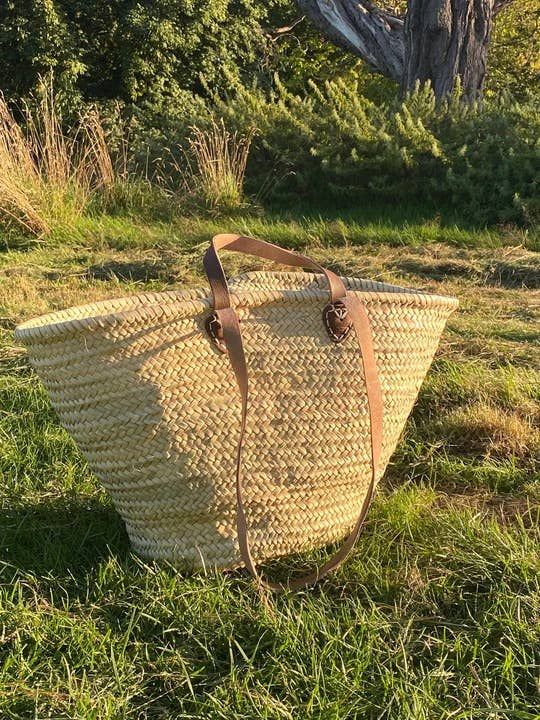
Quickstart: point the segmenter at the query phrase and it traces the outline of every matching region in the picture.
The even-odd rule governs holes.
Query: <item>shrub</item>
[[[281,191],[306,195],[357,199],[365,194],[402,201],[415,200],[451,203],[477,222],[486,223],[514,221],[526,223],[538,220],[538,193],[540,178],[540,102],[533,97],[518,103],[508,97],[486,100],[483,106],[471,107],[460,102],[459,87],[447,102],[437,105],[429,87],[419,89],[404,100],[376,104],[362,95],[356,84],[339,80],[326,83],[321,89],[312,84],[303,96],[293,95],[278,82],[272,94],[237,86],[233,95],[214,99],[217,110],[231,127],[242,130],[254,124],[258,129],[257,144],[247,173],[261,185],[270,166],[280,169],[274,174],[287,180],[281,183]],[[278,196],[279,185],[273,191]]]
[[[527,101],[517,103],[508,98],[487,103],[484,108],[466,115],[457,123],[448,122],[443,129],[448,168],[444,180],[454,204],[463,208],[478,221],[485,223],[515,221],[527,224],[540,222],[540,208],[538,199],[540,192],[540,100],[532,97]]]
[[[193,125],[204,133],[211,132],[213,117],[221,118],[223,131],[244,138],[257,129],[245,170],[245,191],[281,204],[302,199],[323,203],[330,199],[349,204],[377,199],[454,207],[463,216],[478,224],[508,223],[533,224],[539,221],[540,137],[540,100],[533,95],[517,103],[508,95],[486,100],[480,107],[461,103],[459,87],[445,103],[437,104],[429,86],[417,90],[404,99],[376,101],[362,93],[363,84],[342,79],[325,82],[321,87],[311,82],[303,94],[294,94],[277,79],[269,91],[255,84],[247,87],[229,75],[231,90],[225,95],[214,92],[209,102],[187,91],[170,112],[165,105],[132,111],[128,121],[130,168],[175,190],[185,185],[185,173],[179,172],[185,153],[194,158],[189,139]],[[110,118],[111,127],[119,127],[119,115]],[[210,201],[206,195],[207,204],[216,208],[222,201]]]
[[[97,0],[9,0],[0,4],[0,58],[2,69],[0,88],[11,97],[25,97],[35,89],[41,76],[53,70],[63,94],[73,103],[80,97],[91,102],[112,99],[139,105],[143,102],[160,103],[165,99],[173,103],[183,91],[199,91],[201,87],[200,75],[214,87],[223,81],[223,68],[238,78],[253,76],[263,63],[267,41],[263,28],[269,21],[269,14],[279,17],[292,11],[287,0],[262,1],[258,0],[154,0],[145,2]]]

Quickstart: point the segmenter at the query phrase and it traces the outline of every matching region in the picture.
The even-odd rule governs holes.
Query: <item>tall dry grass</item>
[[[103,126],[96,111],[88,111],[68,134],[64,132],[62,120],[52,89],[48,87],[43,89],[34,108],[23,106],[20,111],[20,121],[16,118],[4,97],[0,95],[0,217],[9,224],[14,224],[37,236],[49,235],[55,226],[72,222],[86,210],[96,192],[110,190],[115,182],[115,173]]]
[[[245,135],[228,131],[223,121],[214,120],[208,128],[191,127],[191,135],[188,139],[188,151],[186,155],[189,173],[184,173],[185,183],[191,194],[202,199],[207,206],[212,209],[227,210],[236,209],[244,204],[244,193],[243,189],[246,167],[254,131],[250,131]]]

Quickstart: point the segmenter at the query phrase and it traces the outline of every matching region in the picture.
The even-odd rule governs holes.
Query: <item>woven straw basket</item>
[[[346,557],[360,530],[373,490],[394,450],[435,351],[448,316],[457,306],[457,300],[361,279],[336,277],[309,259],[261,241],[234,235],[221,235],[214,238],[204,259],[212,293],[205,289],[141,294],[56,312],[20,325],[15,335],[28,348],[30,360],[48,390],[59,417],[106,488],[124,520],[134,549],[143,556],[198,566],[233,567],[244,563],[256,576],[255,562],[329,543],[349,535],[338,555],[302,581],[314,582]],[[223,247],[283,263],[318,270],[321,274],[294,272],[251,272],[232,279],[227,286],[217,252]]]

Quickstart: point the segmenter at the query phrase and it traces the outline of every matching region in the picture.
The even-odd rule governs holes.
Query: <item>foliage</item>
[[[79,97],[77,82],[86,69],[77,46],[79,37],[71,32],[69,25],[61,7],[53,0],[7,0],[0,4],[0,58],[3,70],[2,79],[0,88],[9,99],[26,97],[39,88],[40,77],[53,72],[57,92],[65,97],[70,104],[76,103]]]
[[[540,118],[538,97],[515,102],[508,95],[486,100],[483,106],[471,107],[460,102],[459,88],[444,105],[437,105],[429,88],[423,87],[402,101],[395,99],[385,102],[368,99],[356,81],[333,80],[320,87],[311,82],[303,95],[291,93],[278,78],[268,91],[255,84],[249,88],[229,76],[231,91],[226,95],[215,94],[206,103],[200,97],[184,91],[170,112],[164,103],[135,109],[115,103],[102,106],[99,144],[121,170],[107,193],[107,210],[139,211],[153,207],[159,215],[170,216],[174,209],[166,196],[172,193],[183,207],[197,195],[207,207],[224,209],[241,205],[245,173],[246,191],[260,200],[290,205],[299,196],[303,201],[352,203],[379,200],[450,205],[479,224],[510,222],[533,226],[539,219],[538,188],[540,177]],[[213,152],[230,146],[218,143],[217,127],[223,137],[250,138],[256,130],[255,140],[239,155]],[[36,183],[23,181],[29,193]],[[211,155],[205,141],[214,140]],[[217,171],[212,180],[207,170]]]
[[[189,148],[190,127],[206,131],[222,116],[231,130],[246,134],[256,127],[259,135],[252,147],[246,174],[246,189],[259,198],[287,201],[293,192],[305,198],[337,197],[354,202],[375,197],[405,200],[450,201],[479,223],[507,222],[534,223],[538,218],[538,102],[528,90],[538,88],[538,0],[518,0],[496,18],[485,106],[464,110],[457,100],[459,89],[446,105],[436,107],[428,88],[404,100],[397,99],[393,83],[368,72],[361,62],[324,40],[309,22],[299,17],[293,0],[221,0],[206,4],[199,0],[118,0],[88,4],[79,0],[8,0],[0,6],[0,55],[4,70],[2,82],[8,100],[27,95],[47,70],[54,72],[56,105],[75,122],[89,101],[97,100],[107,127],[107,141],[113,153],[123,155],[124,167],[144,177],[134,196],[159,197],[158,205],[165,205],[163,192],[150,188],[148,181],[175,188],[184,178],[177,170]],[[115,188],[119,207],[130,207],[124,188]],[[521,104],[511,101],[507,88]],[[403,1],[394,9],[404,11]]]
[[[178,165],[187,146],[191,128],[195,126],[208,128],[212,121],[212,114],[210,106],[203,98],[188,91],[179,91],[175,101],[172,105],[164,101],[157,103],[143,103],[138,106],[114,103],[100,106],[111,134],[111,141],[117,152],[124,147],[127,164],[133,172],[143,173],[146,178],[162,183],[170,184],[172,174],[176,183],[180,180],[174,170]]]
[[[491,46],[489,50],[486,89],[487,95],[510,91],[515,97],[526,96],[528,92],[537,92],[540,87],[540,3],[536,0],[515,0],[512,4],[499,14],[495,20]]]
[[[267,40],[263,28],[270,10],[278,10],[285,0],[263,3],[258,0],[215,0],[210,3],[199,0],[100,0],[91,3],[82,0],[7,0],[0,4],[0,57],[3,69],[1,87],[8,96],[24,96],[34,89],[40,75],[53,69],[60,86],[73,103],[78,94],[86,100],[115,99],[129,103],[175,101],[181,91],[200,90],[200,75],[213,87],[222,82],[224,69],[236,77],[248,77],[259,71],[263,62]]]
[[[466,114],[459,123],[445,127],[445,154],[448,159],[445,177],[445,184],[451,193],[455,204],[459,204],[473,217],[486,222],[503,221],[520,221],[530,225],[540,222],[540,99],[536,97],[522,102],[502,99],[498,102],[486,103],[486,109]]]
[[[6,0],[0,4],[0,59],[3,69],[0,88],[9,98],[26,96],[37,87],[40,75],[54,71],[57,90],[70,110],[76,109],[79,102],[115,100],[159,114],[160,106],[183,101],[185,92],[204,93],[204,86],[225,89],[227,74],[248,84],[255,78],[267,88],[275,71],[279,72],[285,86],[294,93],[303,92],[308,78],[319,84],[341,78],[356,78],[366,96],[376,100],[387,99],[395,92],[394,84],[370,71],[354,55],[344,52],[322,37],[310,22],[300,16],[294,0],[215,0],[211,3],[195,0],[96,0],[90,3],[79,0]],[[514,4],[496,17],[488,70],[487,93],[509,90],[516,96],[521,96],[538,87],[540,54],[538,25],[540,12],[537,0],[515,0]],[[393,11],[404,12],[406,2],[391,3]]]
[[[285,178],[274,192],[297,193],[314,197],[333,192],[335,196],[357,200],[366,195],[398,200],[450,201],[479,223],[507,221],[532,222],[538,218],[537,196],[540,179],[540,118],[538,98],[532,97],[518,103],[505,96],[486,101],[483,106],[470,107],[460,102],[459,87],[446,103],[438,106],[428,86],[418,90],[402,101],[374,102],[363,96],[355,82],[329,81],[321,88],[310,82],[309,92],[299,95],[292,94],[278,80],[272,93],[268,94],[259,89],[236,86],[234,94],[214,99],[217,111],[235,128],[257,127],[259,132],[248,173],[261,184],[268,167],[277,167],[276,178]]]

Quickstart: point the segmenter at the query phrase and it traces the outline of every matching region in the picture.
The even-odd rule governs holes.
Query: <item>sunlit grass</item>
[[[172,222],[147,224],[137,217],[103,216],[78,219],[72,231],[57,228],[46,243],[0,252],[0,717],[12,720],[63,718],[71,720],[239,719],[394,720],[538,720],[540,663],[540,455],[540,346],[535,340],[539,321],[533,288],[540,274],[537,255],[506,231],[479,231],[391,219],[363,223],[359,214],[346,220],[264,215],[228,218],[177,218]],[[369,515],[366,530],[347,565],[317,588],[275,600],[273,613],[262,604],[243,573],[183,575],[169,566],[143,562],[132,555],[122,522],[67,434],[59,427],[44,390],[11,337],[14,323],[36,314],[80,302],[147,290],[201,284],[201,249],[214,231],[247,232],[306,252],[343,273],[370,276],[459,296],[461,305],[444,335],[441,348]],[[231,256],[225,260],[230,273],[259,266],[256,260]],[[277,563],[272,573],[325,556],[322,551]]]

